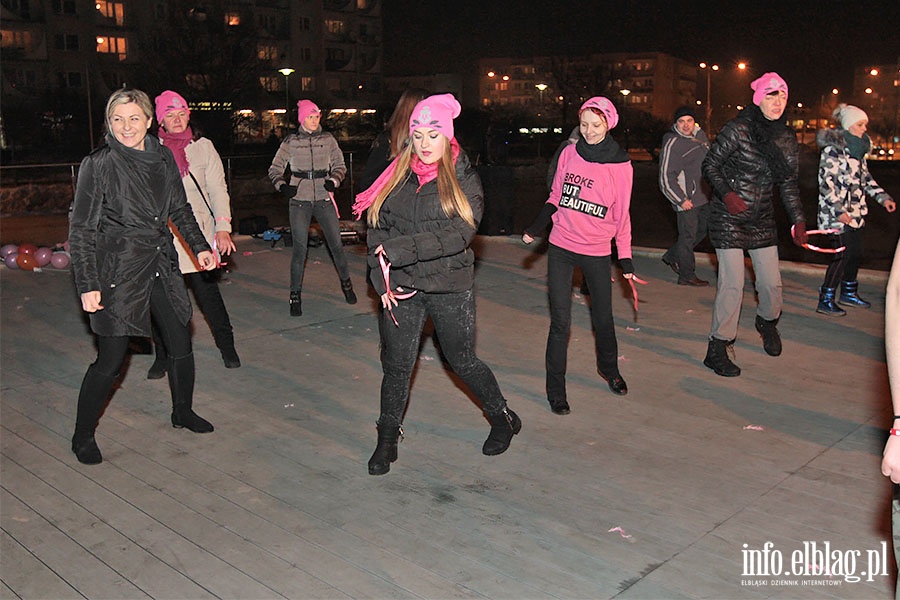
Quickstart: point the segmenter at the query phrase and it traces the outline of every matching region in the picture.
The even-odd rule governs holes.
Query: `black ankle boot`
[[[353,289],[351,280],[349,278],[345,280],[341,280],[341,287],[345,297],[346,302],[349,304],[357,304],[357,297]]]
[[[89,465],[100,464],[102,461],[102,455],[93,435],[89,436],[91,437],[80,439],[73,437],[72,444],[72,450],[80,463]]]
[[[290,316],[294,317],[298,317],[302,316],[302,310],[300,292],[299,290],[297,291],[290,291]]]
[[[514,435],[520,432],[522,425],[520,418],[510,408],[505,408],[502,412],[495,415],[487,415],[492,426],[488,437],[484,443],[483,448],[483,454],[490,456],[501,454],[507,450]]]
[[[225,367],[231,369],[241,367],[241,361],[233,345],[221,349],[220,351],[223,361]]]
[[[213,425],[192,411],[192,400],[194,385],[194,361],[192,353],[184,357],[169,359],[168,370],[170,389],[172,395],[173,411],[170,419],[174,428],[186,428],[195,433],[208,433],[214,431]]]
[[[779,356],[782,352],[782,342],[777,327],[778,319],[770,320],[766,320],[757,314],[755,321],[755,327],[762,337],[764,350],[769,356]]]
[[[376,448],[368,463],[368,471],[370,475],[382,475],[390,472],[390,463],[395,462],[398,457],[398,444],[402,436],[402,428],[399,426],[388,427],[377,424],[378,439]]]
[[[727,341],[712,337],[709,340],[707,354],[703,362],[704,365],[711,369],[718,375],[728,377],[735,377],[741,375],[741,370],[736,364],[732,362],[728,355],[728,351],[733,349],[734,340]]]

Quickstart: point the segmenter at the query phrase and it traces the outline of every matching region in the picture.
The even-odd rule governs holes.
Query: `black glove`
[[[619,260],[619,262],[624,274],[634,274],[634,269],[633,262],[631,258],[624,258]]]
[[[288,200],[293,199],[297,192],[297,186],[292,186],[285,183],[279,189],[280,193]]]
[[[325,179],[324,183],[324,187],[326,191],[330,192],[334,192],[335,191],[337,187],[333,179],[327,178],[329,179]]]

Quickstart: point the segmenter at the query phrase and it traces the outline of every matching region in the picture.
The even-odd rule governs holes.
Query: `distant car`
[[[871,149],[868,155],[871,160],[893,160],[895,152],[893,148],[888,149],[882,146],[876,146]]]

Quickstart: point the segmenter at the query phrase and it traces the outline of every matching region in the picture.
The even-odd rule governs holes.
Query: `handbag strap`
[[[188,173],[193,181],[198,190],[212,217],[215,219],[215,215],[201,188],[201,187],[195,176],[194,176],[192,172],[188,171]]]

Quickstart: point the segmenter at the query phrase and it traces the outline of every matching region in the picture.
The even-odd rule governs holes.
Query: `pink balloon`
[[[7,244],[0,247],[0,258],[5,259],[9,254],[13,254],[18,253],[18,246],[15,244]]]
[[[64,252],[54,252],[51,257],[50,262],[54,268],[61,269],[66,268],[69,264],[70,260],[68,254]]]
[[[8,268],[13,269],[19,269],[17,261],[18,253],[10,253],[5,256],[4,262]]]
[[[33,255],[38,249],[37,245],[30,243],[25,243],[20,245],[19,244],[18,253],[21,254],[26,254]]]
[[[43,267],[49,264],[53,253],[52,249],[45,247],[40,247],[34,255],[36,260],[39,267]]]

